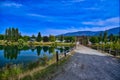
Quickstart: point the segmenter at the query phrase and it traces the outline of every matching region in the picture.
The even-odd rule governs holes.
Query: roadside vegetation
[[[95,49],[101,50],[112,54],[116,56],[120,55],[120,36],[116,36],[112,34],[108,35],[106,30],[103,34],[102,32],[99,36],[96,36],[90,37],[90,42],[92,42],[91,46],[90,44],[89,46]]]

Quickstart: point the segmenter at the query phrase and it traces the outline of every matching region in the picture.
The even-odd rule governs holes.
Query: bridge
[[[112,56],[108,54],[100,52],[96,50],[94,50],[90,48],[80,45],[81,46],[79,46],[75,49],[75,53],[63,67],[63,71],[51,80],[120,80],[120,59]]]

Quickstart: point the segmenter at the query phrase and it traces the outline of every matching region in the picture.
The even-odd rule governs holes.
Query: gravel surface
[[[79,46],[79,48],[78,46],[76,50],[75,48],[75,53],[70,59],[67,63],[67,64],[64,65],[63,70],[62,72],[52,79],[53,80],[120,80],[120,59],[115,58],[106,54],[104,54],[96,50],[91,49],[83,46]]]

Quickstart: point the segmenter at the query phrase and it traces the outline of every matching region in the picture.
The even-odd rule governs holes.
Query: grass
[[[69,56],[65,57],[57,63],[56,64],[56,59],[54,58],[50,60],[44,68],[40,67],[42,68],[39,67],[33,70],[26,75],[25,75],[19,79],[22,80],[50,80],[51,79],[62,71],[62,67],[69,59],[71,55],[67,55]],[[75,52],[73,51],[70,53],[72,54]]]
[[[72,46],[76,44],[74,43],[69,43],[55,42],[39,42],[33,41],[35,42],[24,42],[23,45],[29,45],[27,46],[31,45],[35,45],[38,46],[38,45],[45,46]],[[14,45],[19,45],[19,43],[17,42],[10,42],[9,40],[9,42],[2,40],[0,40],[0,45],[11,45],[9,46]]]
[[[68,57],[66,58],[65,58],[57,63],[52,64],[45,68],[45,69],[38,71],[31,75],[28,75],[21,79],[19,80],[48,80],[53,77],[54,77],[56,72],[60,69],[60,67],[66,63],[69,57]]]
[[[21,65],[14,65],[12,66],[8,66],[2,69],[0,72],[1,76],[0,74],[0,80],[13,80],[18,77],[19,74],[22,73],[22,69]]]
[[[46,56],[42,59],[39,60],[39,61],[31,63],[27,68],[25,68],[21,65],[17,65],[9,66],[9,65],[5,67],[1,70],[0,71],[0,80],[48,80],[52,78],[57,74],[58,74],[59,71],[59,74],[61,70],[62,72],[62,66],[67,62],[70,57],[70,55],[69,55],[66,57],[65,57],[57,63],[56,62],[55,54],[52,59],[48,60],[46,57]],[[70,52],[73,53],[73,52],[74,51]]]

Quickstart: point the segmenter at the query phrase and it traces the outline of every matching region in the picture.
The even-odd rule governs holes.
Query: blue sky
[[[38,32],[41,32],[43,36],[44,35],[54,34],[55,35],[69,32],[82,31],[90,30],[91,31],[95,31],[104,30],[116,27],[120,26],[119,25],[119,0],[0,0],[0,32],[1,34],[4,33],[6,28],[11,27],[15,27],[19,28],[19,29],[23,36],[24,35],[30,35],[35,34],[36,36]]]

